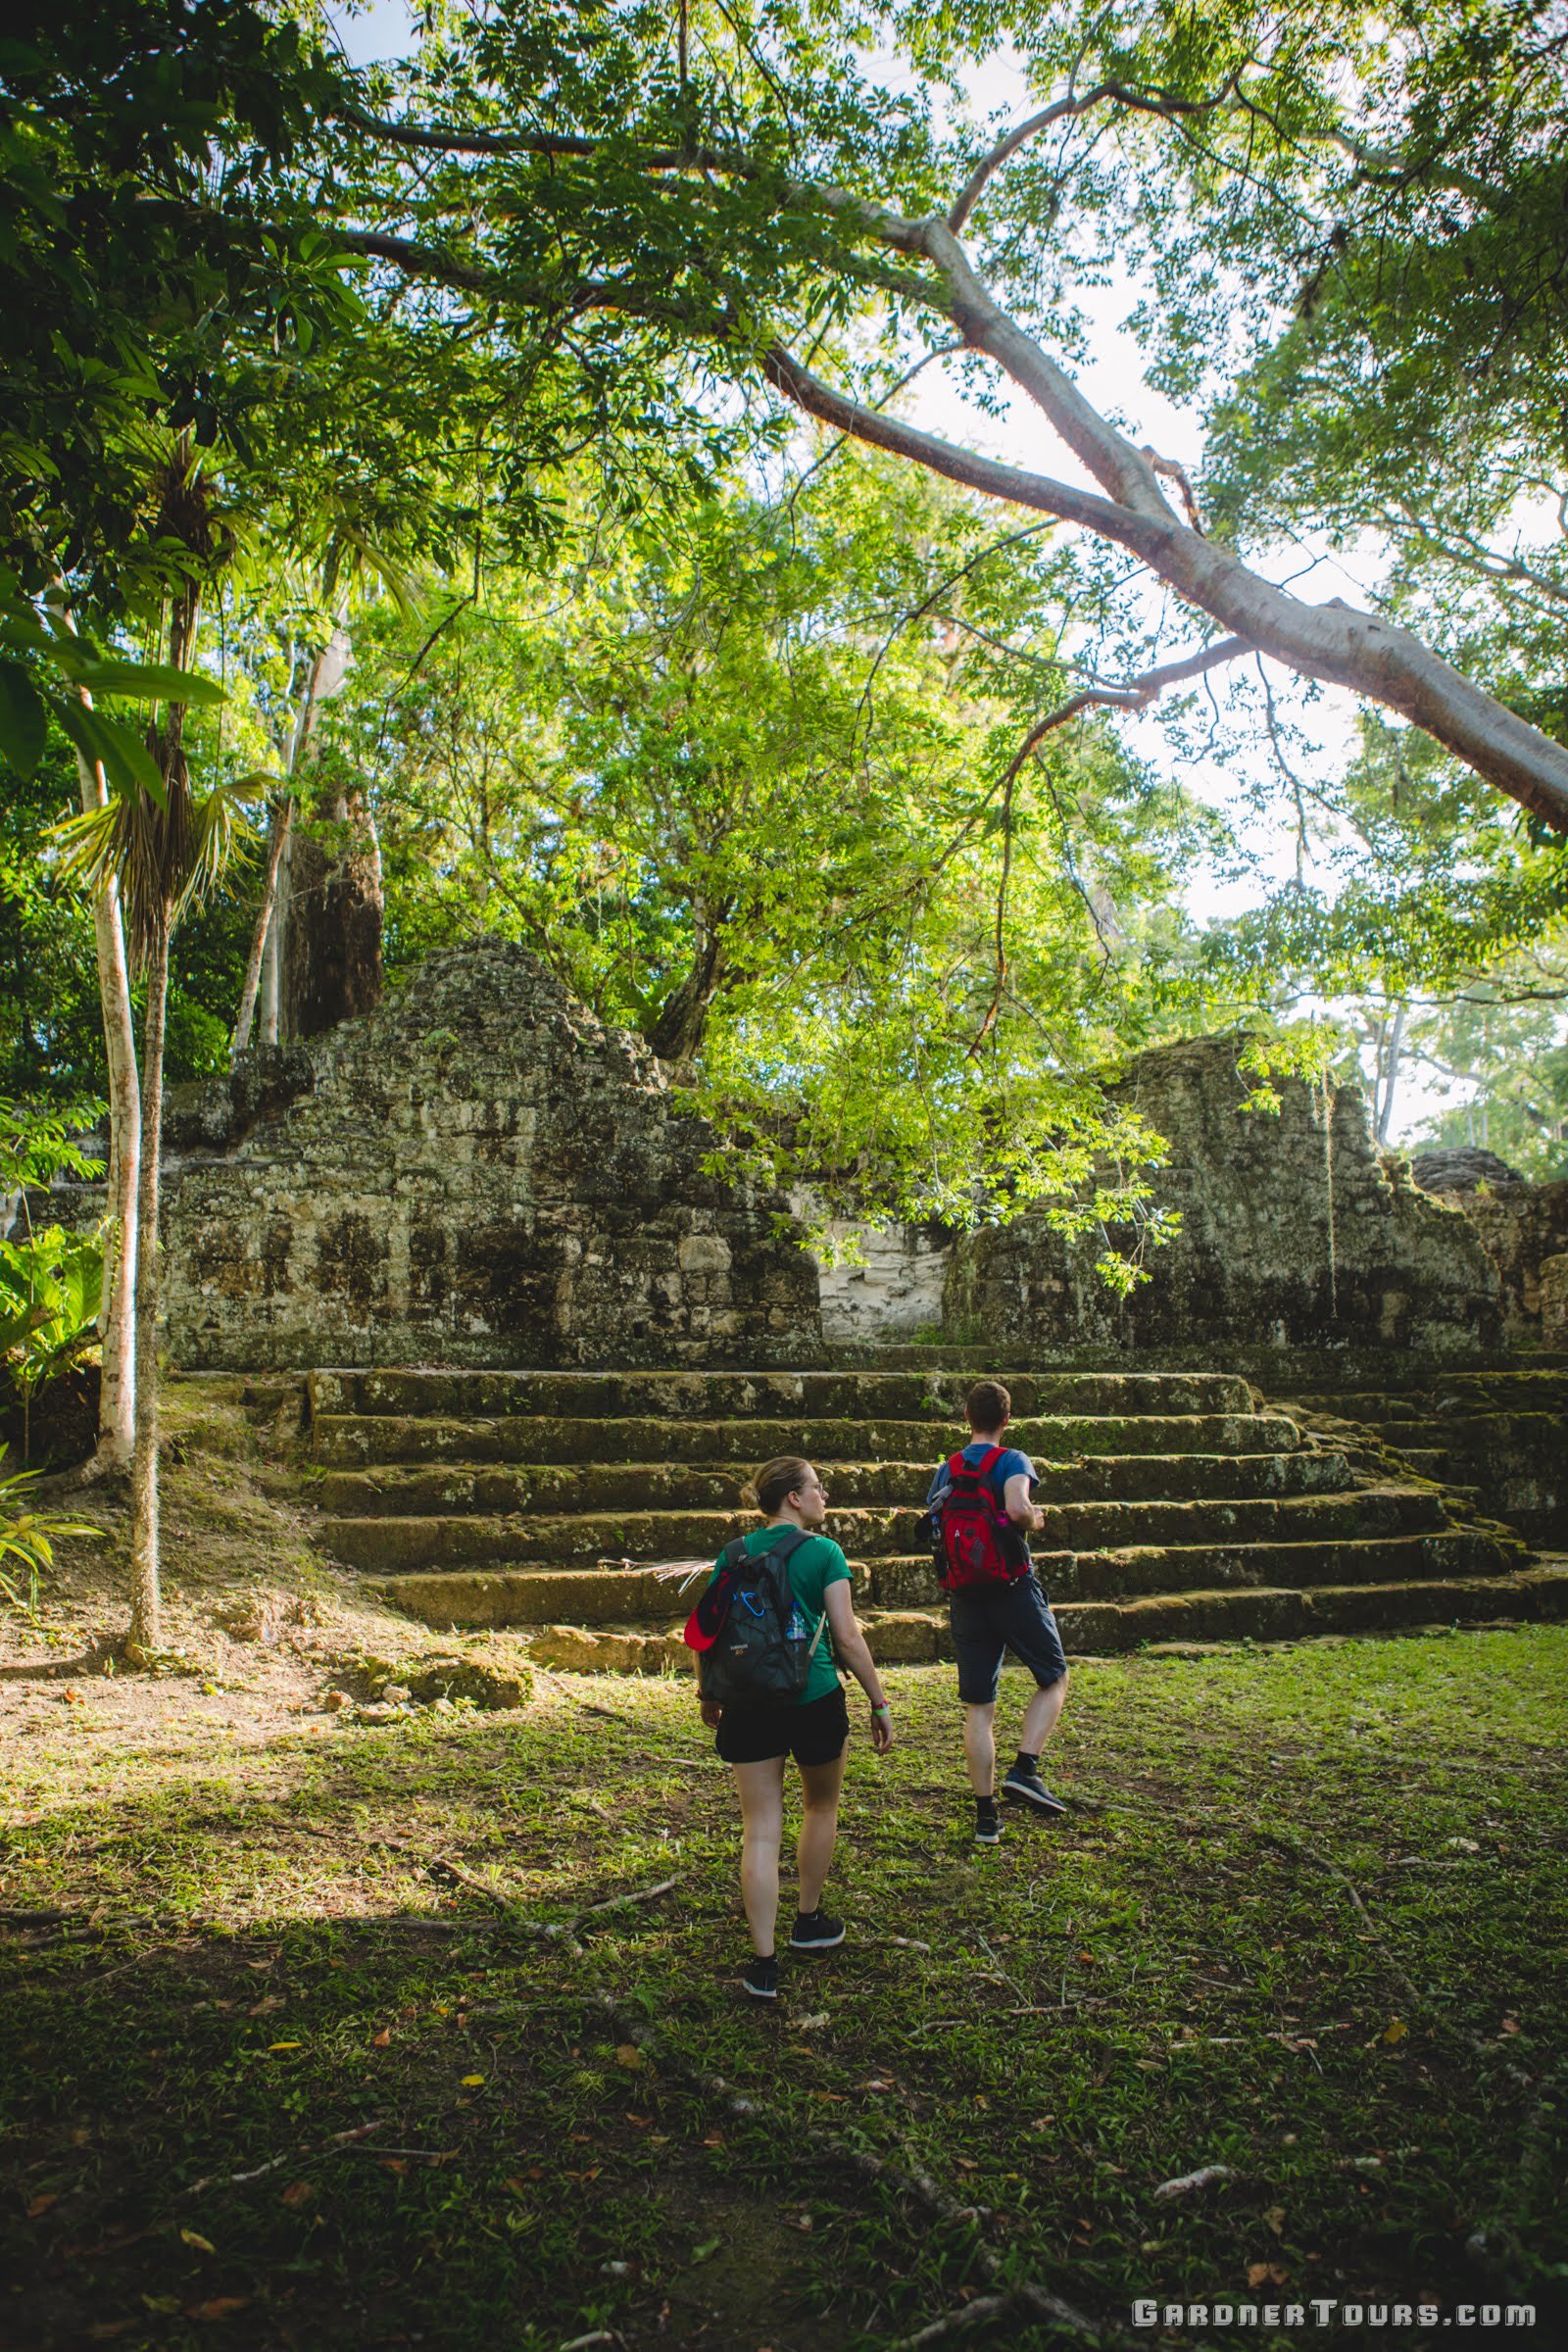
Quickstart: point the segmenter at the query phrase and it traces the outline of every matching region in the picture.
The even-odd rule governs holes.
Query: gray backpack
[[[736,1539],[719,1554],[717,1594],[727,1591],[727,1606],[716,1637],[698,1658],[702,1697],[726,1705],[750,1702],[791,1702],[799,1699],[807,1686],[811,1660],[826,1622],[825,1608],[813,1631],[790,1589],[787,1560],[808,1538],[797,1528],[780,1528],[774,1541],[759,1555],[748,1554],[744,1539]]]

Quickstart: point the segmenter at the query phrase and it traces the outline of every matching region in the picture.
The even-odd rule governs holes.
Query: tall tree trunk
[[[723,926],[727,909],[710,923],[703,909],[697,908],[692,966],[687,974],[667,997],[648,1034],[648,1043],[657,1056],[675,1065],[678,1077],[688,1076],[702,1043],[710,1007],[726,977],[728,968]]]
[[[339,832],[341,846],[324,843],[302,822],[292,829],[288,855],[287,921],[280,946],[280,1033],[288,1039],[305,1039],[321,1033],[348,1018],[373,1009],[380,1000],[382,986],[381,936],[383,907],[379,847],[372,814],[362,796],[334,801],[326,818]]]
[[[249,1046],[269,941],[272,936],[277,911],[279,876],[289,837],[295,804],[291,793],[274,809],[262,902],[245,973],[231,1050],[230,1068],[234,1067]],[[271,1010],[273,1034],[270,1040],[266,1035],[266,1016],[264,1011],[264,1043],[275,1043],[277,1001],[275,956],[272,965]]]
[[[262,1045],[274,1047],[279,1043],[281,985],[281,936],[285,926],[289,892],[289,847],[293,836],[291,831],[282,844],[274,892],[274,903],[270,923],[266,933],[261,971],[260,998],[260,1041]]]
[[[1401,1001],[1396,1007],[1392,1022],[1388,1024],[1385,1043],[1379,1058],[1383,1062],[1381,1100],[1378,1109],[1377,1142],[1381,1147],[1387,1144],[1391,1125],[1399,1064],[1403,1027],[1408,1006]]]
[[[159,1222],[161,1188],[160,1133],[172,906],[166,898],[159,908],[147,967],[147,993],[143,1036],[141,1099],[144,1130],[139,1198],[140,1246],[135,1286],[135,1445],[132,1465],[131,1529],[131,1615],[125,1649],[135,1663],[162,1647],[159,1494],[159,1413],[156,1328],[159,1303]]]
[[[280,944],[285,932],[288,890],[287,851],[296,805],[292,788],[274,814],[264,891],[243,985],[230,1060],[231,1068],[248,1047],[260,986],[263,999],[262,1043],[275,1045],[278,1041]],[[341,690],[351,655],[351,642],[339,619],[327,645],[312,659],[291,735],[284,771],[291,788],[309,748],[319,704]]]
[[[98,1444],[93,1470],[122,1469],[131,1461],[134,1438],[135,1330],[134,1298],[138,1259],[138,1200],[141,1152],[141,1109],[127,962],[118,885],[111,878],[94,893],[93,906],[96,956],[109,1083],[110,1140],[103,1298],[100,1319],[102,1357]],[[77,756],[82,811],[105,806],[108,796],[104,772]]]

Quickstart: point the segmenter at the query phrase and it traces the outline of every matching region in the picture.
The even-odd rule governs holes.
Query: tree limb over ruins
[[[828,180],[795,176],[761,150],[695,138],[687,145],[522,126],[466,128],[359,116],[350,135],[383,153],[446,157],[452,175],[394,183],[387,199],[420,226],[417,238],[392,233],[391,224],[345,226],[342,248],[389,266],[402,279],[466,295],[487,318],[524,320],[530,333],[556,334],[589,315],[616,317],[662,334],[673,365],[718,353],[731,376],[761,381],[817,422],[997,501],[1048,516],[1124,551],[1215,629],[1298,672],[1382,705],[1424,731],[1547,829],[1568,834],[1568,750],[1461,672],[1408,628],[1337,600],[1314,605],[1268,580],[1222,536],[1205,531],[1185,474],[1133,442],[1089,399],[1067,365],[1000,297],[958,235],[1010,163],[1047,129],[1103,108],[1191,125],[1225,112],[1271,120],[1245,80],[1234,75],[1204,97],[1103,79],[1079,93],[1069,88],[991,146],[949,207],[910,215]],[[847,362],[802,357],[870,306],[899,321],[925,316],[1028,395],[1095,487],[976,455],[895,416],[854,390]],[[1288,135],[1349,154],[1359,170],[1396,177],[1399,159],[1331,122]],[[656,188],[660,252],[633,220],[608,224],[607,189]],[[1436,185],[1463,192],[1473,175],[1435,162]]]

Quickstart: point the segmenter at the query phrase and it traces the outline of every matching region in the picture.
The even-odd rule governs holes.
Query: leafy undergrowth
[[[1258,2308],[1258,2324],[1185,2326],[1182,2344],[1328,2341],[1309,2305],[1437,2306],[1438,2326],[1399,2328],[1402,2345],[1449,2340],[1461,2308],[1533,2301],[1540,2342],[1564,2331],[1564,1957],[1568,1921],[1560,1770],[1568,1631],[1539,1630],[1084,1664],[1049,1772],[1076,1808],[1065,1823],[1014,1822],[995,1853],[970,1845],[948,1670],[893,1673],[901,1745],[879,1766],[858,1729],[832,1900],[851,1922],[841,1952],[791,1966],[777,2013],[743,2006],[733,1802],[684,1685],[544,1678],[525,1712],[298,1726],[246,1745],[207,1722],[138,1751],[83,1740],[74,1709],[35,1723],[11,1759],[0,1869],[0,2340],[13,2347],[508,2347],[700,2345],[720,2352],[895,2346],[945,2320],[966,2345],[1068,2341],[1045,2295],[1130,2340],[1133,2301]],[[1212,2165],[1230,2175],[1161,2201],[1159,2184]],[[1352,2321],[1334,2340],[1394,2340]]]

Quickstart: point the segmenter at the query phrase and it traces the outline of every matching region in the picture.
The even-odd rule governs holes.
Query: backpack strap
[[[978,1474],[983,1477],[988,1477],[1006,1449],[999,1445],[992,1445],[976,1467]]]
[[[963,1449],[959,1450],[950,1457],[946,1465],[949,1476],[950,1484],[963,1471],[969,1467],[964,1460]]]

